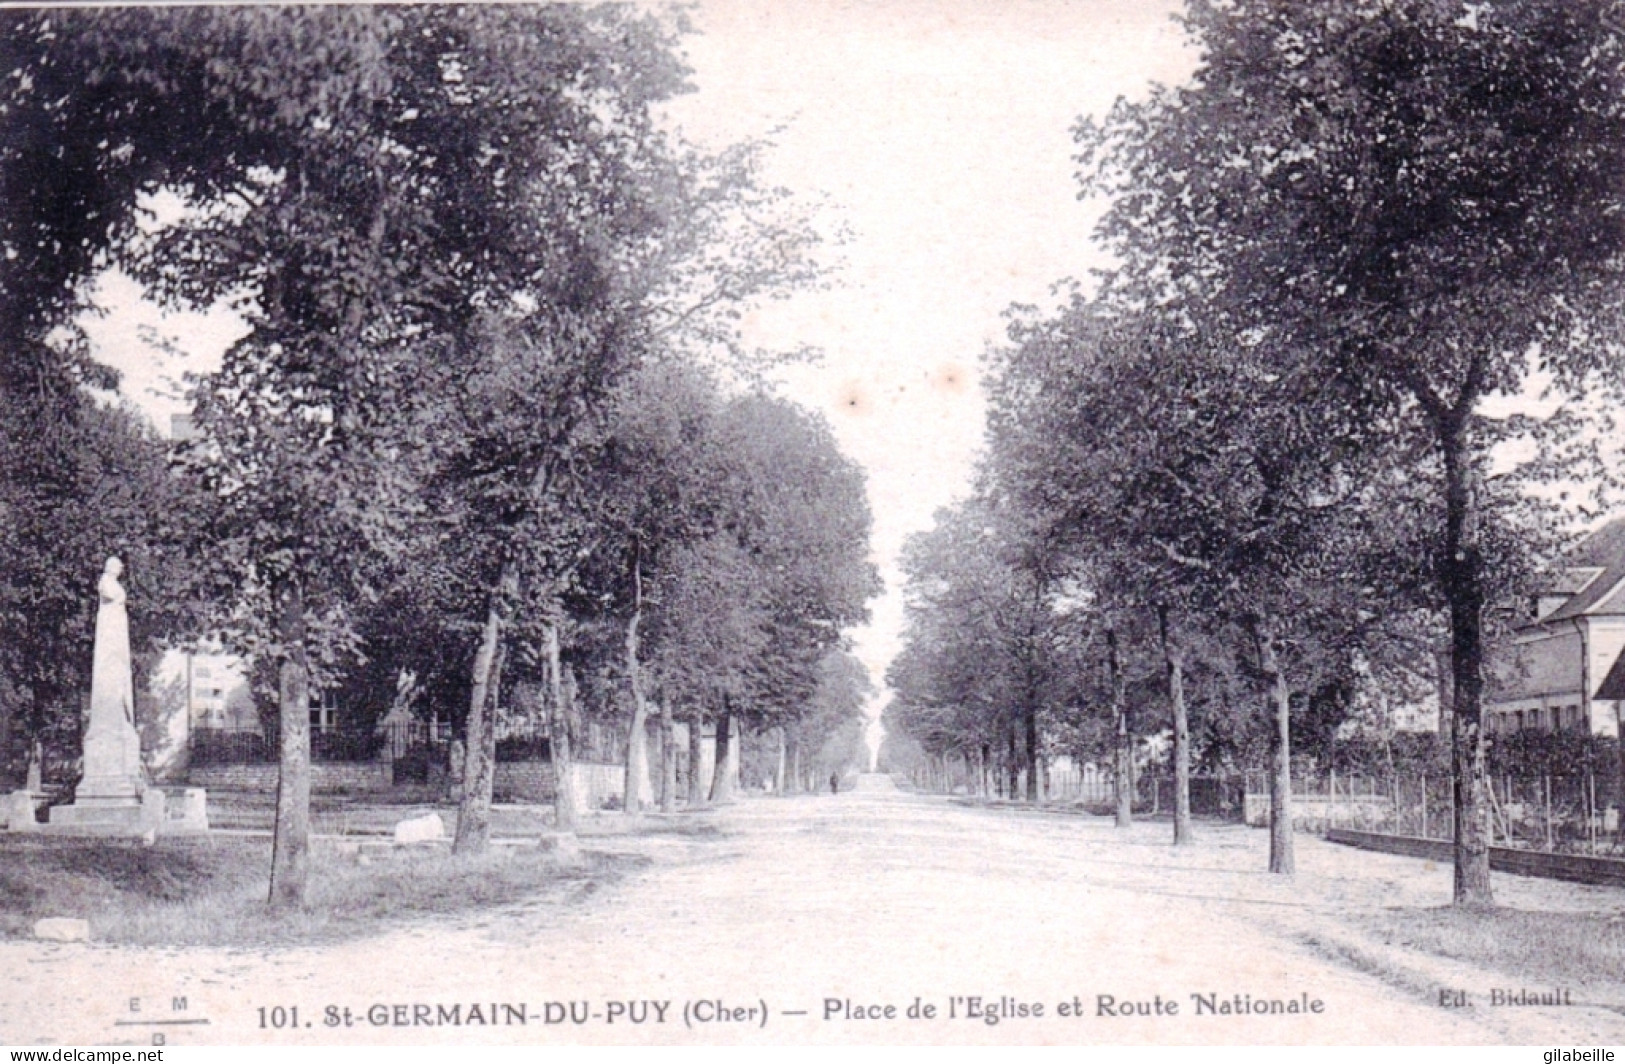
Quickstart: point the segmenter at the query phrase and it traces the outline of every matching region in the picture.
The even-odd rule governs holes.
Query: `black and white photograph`
[[[1625,1036],[1625,1],[1577,0],[630,0],[605,3],[0,3],[0,1046],[126,1048],[142,1064],[172,1049],[632,1045],[1523,1046],[1544,1061],[1612,1061]]]

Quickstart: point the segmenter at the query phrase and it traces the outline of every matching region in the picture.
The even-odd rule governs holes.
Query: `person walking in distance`
[[[833,773],[830,777],[830,790],[832,794],[838,794],[839,782],[839,773]]]

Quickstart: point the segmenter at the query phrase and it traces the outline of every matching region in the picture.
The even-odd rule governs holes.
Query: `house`
[[[167,653],[159,668],[159,679],[176,685],[186,708],[189,728],[233,732],[260,732],[261,723],[251,697],[240,659],[221,652],[174,650]]]
[[[1534,731],[1583,730],[1597,736],[1617,736],[1625,700],[1625,553],[1625,519],[1616,519],[1589,535],[1531,599],[1530,620],[1515,631],[1510,648],[1496,655],[1490,664],[1485,702],[1485,729],[1492,734]]]

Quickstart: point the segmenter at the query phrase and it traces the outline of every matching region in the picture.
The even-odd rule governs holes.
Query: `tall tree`
[[[1039,799],[1044,719],[1071,702],[1079,637],[1085,634],[1061,606],[1072,587],[1068,559],[1057,551],[1052,526],[1020,507],[1018,498],[984,479],[979,491],[958,508],[938,513],[936,528],[911,540],[905,554],[908,589],[906,646],[887,674],[897,699],[894,717],[934,755],[970,748],[985,760],[1002,759],[1008,795],[1013,798],[1023,773],[1027,800]]]
[[[1103,232],[1124,266],[1119,283],[1140,304],[1181,299],[1226,342],[1337,385],[1336,400],[1391,436],[1412,434],[1430,441],[1432,461],[1414,472],[1431,482],[1433,591],[1450,621],[1456,823],[1455,898],[1460,905],[1490,902],[1481,711],[1485,610],[1505,581],[1495,549],[1518,541],[1502,527],[1517,497],[1489,477],[1490,450],[1510,432],[1536,426],[1492,418],[1488,400],[1521,392],[1537,368],[1568,396],[1621,389],[1625,368],[1609,338],[1617,333],[1625,122],[1621,39],[1608,3],[1514,3],[1467,9],[1441,0],[1415,0],[1376,7],[1327,0],[1288,8],[1262,2],[1192,5],[1189,26],[1205,57],[1190,85],[1118,107],[1103,127],[1081,130],[1090,189],[1113,197]],[[1531,438],[1570,459],[1584,459],[1566,415]]]
[[[1348,618],[1370,581],[1360,559],[1397,546],[1381,513],[1394,499],[1380,487],[1392,474],[1397,456],[1322,400],[1320,382],[1301,372],[1285,374],[1218,347],[1175,308],[1117,308],[1079,301],[1054,320],[1017,326],[1014,346],[998,355],[992,380],[995,467],[1019,497],[1053,509],[1102,605],[1139,613],[1163,660],[1175,743],[1175,776],[1188,779],[1190,750],[1184,692],[1185,644],[1198,626],[1239,637],[1252,652],[1274,722],[1272,869],[1290,871],[1290,686],[1283,671],[1288,657],[1301,666],[1307,646],[1323,644],[1333,617]],[[1188,838],[1188,794],[1176,791],[1175,842]],[[1385,618],[1393,606],[1366,595],[1369,615]]]

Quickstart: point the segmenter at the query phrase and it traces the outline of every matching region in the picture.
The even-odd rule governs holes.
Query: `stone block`
[[[445,838],[445,826],[438,813],[430,813],[425,815],[400,821],[394,826],[394,840],[396,844],[408,844],[441,841]]]
[[[169,835],[207,832],[209,828],[207,812],[207,796],[205,788],[193,787],[167,792],[160,830],[160,834]]]
[[[35,922],[33,929],[34,937],[42,940],[62,942],[82,942],[90,940],[90,930],[88,921],[74,918],[46,918]]]
[[[539,849],[551,853],[556,860],[563,864],[575,864],[581,861],[582,853],[578,837],[572,832],[555,832],[542,835],[538,841]]]
[[[35,816],[35,805],[34,796],[25,790],[18,790],[0,797],[0,818],[6,830],[16,832],[37,830],[38,825]]]
[[[140,836],[151,827],[148,821],[149,813],[143,804],[113,805],[88,805],[77,803],[52,807],[49,812],[49,827],[63,828],[71,832],[81,828],[88,834]]]
[[[143,793],[141,799],[141,833],[151,832],[155,834],[161,829],[165,818],[167,798],[163,791],[155,787],[149,787]]]

